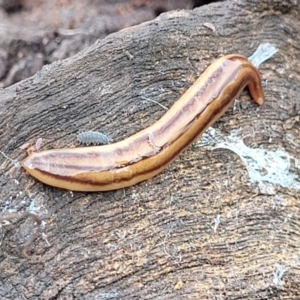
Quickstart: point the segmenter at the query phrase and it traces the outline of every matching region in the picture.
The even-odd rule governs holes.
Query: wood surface
[[[300,6],[296,1],[240,0],[215,3],[192,10],[170,11],[151,21],[113,33],[72,57],[44,66],[36,75],[0,91],[0,151],[15,161],[15,164],[0,154],[0,206],[3,213],[24,211],[33,205],[45,223],[44,236],[40,234],[30,245],[30,259],[22,257],[22,248],[36,229],[36,223],[29,217],[0,227],[0,299],[300,299],[300,202],[299,191],[275,186],[276,193],[262,192],[256,184],[251,182],[244,164],[237,155],[224,149],[214,150],[191,146],[161,174],[152,179],[129,188],[110,192],[88,193],[74,193],[46,186],[32,178],[17,165],[27,154],[18,148],[27,141],[33,144],[40,137],[44,139],[43,149],[77,147],[76,135],[82,131],[99,130],[115,141],[121,140],[150,125],[166,111],[153,100],[167,107],[171,106],[214,59],[226,54],[237,53],[250,56],[261,43],[268,42],[278,48],[278,53],[260,67],[267,104],[258,108],[246,90],[237,101],[235,108],[228,111],[213,127],[228,135],[234,130],[240,129],[245,143],[248,147],[287,151],[299,163],[300,68]],[[279,265],[286,269],[279,283],[274,282],[274,275]],[[295,162],[291,167],[293,172],[299,175],[299,166]],[[216,27],[215,32],[204,26],[207,21]],[[221,223],[214,229],[215,220],[219,214]]]

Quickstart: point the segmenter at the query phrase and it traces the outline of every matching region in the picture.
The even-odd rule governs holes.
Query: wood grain
[[[300,270],[299,265],[299,193],[291,189],[276,187],[276,194],[264,194],[250,181],[243,162],[232,152],[191,147],[180,158],[158,177],[130,188],[112,192],[91,194],[67,192],[47,187],[30,178],[10,161],[0,154],[0,202],[3,211],[10,209],[24,211],[32,203],[39,208],[39,214],[46,222],[45,232],[47,240],[40,238],[31,245],[33,256],[31,262],[22,258],[22,246],[36,225],[30,220],[1,227],[0,274],[0,294],[2,298],[53,299],[99,299],[107,297],[120,299],[299,299]],[[261,147],[271,150],[283,149],[299,160],[299,97],[300,90],[299,61],[299,7],[292,1],[241,1],[216,3],[191,11],[175,11],[164,14],[152,21],[112,34],[72,57],[46,66],[33,77],[0,91],[0,150],[13,159],[20,161],[27,153],[17,148],[25,142],[34,143],[39,136],[44,139],[44,149],[76,146],[77,132],[100,129],[116,142],[148,126],[165,113],[164,109],[147,98],[170,107],[210,63],[212,59],[228,53],[239,53],[249,57],[261,42],[273,43],[279,50],[277,55],[260,67],[267,102],[261,110],[250,101],[246,93],[237,100],[235,108],[225,114],[215,126],[225,135],[240,127],[245,143],[250,147]],[[274,284],[274,274],[279,263],[286,270],[279,284]],[[201,24],[211,22],[216,28],[215,33]],[[221,222],[215,230],[215,220],[219,214]]]

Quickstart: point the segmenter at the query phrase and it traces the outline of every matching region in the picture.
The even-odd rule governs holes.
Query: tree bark
[[[269,42],[278,48],[278,53],[260,67],[267,103],[259,109],[245,91],[237,102],[235,110],[231,109],[213,126],[226,135],[239,128],[248,147],[272,150],[285,150],[294,160],[292,171],[299,174],[300,76],[299,72],[300,42],[299,4],[294,1],[246,1],[238,0],[211,4],[191,11],[183,10],[165,13],[154,20],[110,35],[72,57],[43,67],[36,75],[0,91],[0,187],[0,202],[3,213],[14,211],[20,212],[35,208],[38,215],[45,222],[44,235],[40,235],[30,246],[31,259],[22,257],[22,248],[37,227],[30,217],[1,227],[0,246],[0,299],[298,299],[300,295],[300,247],[299,190],[277,186],[273,194],[263,193],[250,180],[245,166],[235,153],[222,149],[213,151],[199,147],[190,147],[162,173],[152,179],[122,190],[94,193],[75,193],[47,186],[30,177],[16,162],[20,162],[27,154],[18,148],[26,142],[34,143],[37,138],[44,138],[43,149],[77,147],[76,135],[81,131],[98,130],[105,133],[114,141],[119,141],[150,125],[166,112],[151,100],[170,107],[214,59],[226,54],[237,53],[250,56],[262,42]],[[216,27],[215,32],[204,26],[207,21]],[[221,221],[219,225],[214,226],[218,215]]]

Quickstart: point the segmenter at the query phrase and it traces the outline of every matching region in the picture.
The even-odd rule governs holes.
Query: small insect
[[[19,147],[21,150],[26,150],[30,145],[31,144],[27,142],[25,143]]]
[[[88,145],[92,144],[96,145],[103,144],[109,144],[110,142],[109,138],[104,134],[100,132],[94,131],[87,131],[78,134],[77,139],[80,143]]]
[[[43,139],[42,138],[38,138],[35,144],[35,148],[37,152],[41,147],[43,142]]]
[[[42,138],[38,138],[36,141],[34,146],[30,146],[30,143],[27,142],[20,146],[19,148],[23,150],[27,150],[28,155],[33,154],[31,153],[39,151],[42,145],[43,141],[43,139]]]
[[[216,29],[214,25],[211,23],[207,22],[202,24],[204,25],[204,26],[210,29],[214,32],[216,31]]]

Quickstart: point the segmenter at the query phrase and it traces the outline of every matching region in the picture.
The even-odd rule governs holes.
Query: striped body
[[[108,145],[69,149],[51,150],[33,153],[23,161],[23,166],[27,172],[44,183],[57,187],[75,191],[104,191],[118,189],[132,185],[155,176],[174,160],[180,153],[194,141],[212,124],[224,114],[245,87],[248,86],[252,97],[260,106],[265,102],[261,84],[260,76],[257,69],[244,57],[239,55],[228,55],[214,61],[172,107],[159,120],[149,127],[122,141]]]

